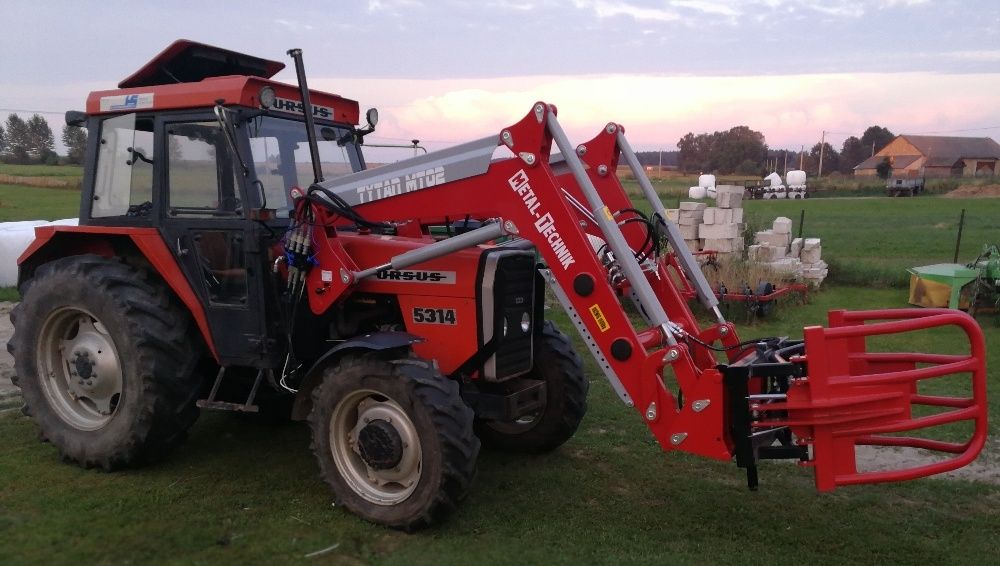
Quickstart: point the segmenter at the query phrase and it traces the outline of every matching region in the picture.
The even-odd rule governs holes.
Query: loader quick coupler
[[[729,416],[729,432],[734,445],[733,450],[737,466],[746,469],[748,489],[755,491],[758,486],[757,462],[761,459],[797,459],[804,462],[809,458],[807,447],[796,443],[788,426],[772,427],[760,422],[760,406],[786,399],[791,380],[802,377],[806,371],[802,362],[751,362],[717,366],[722,373]],[[760,359],[775,350],[762,342],[753,358]],[[787,417],[787,412],[781,412],[779,416]],[[799,347],[800,343],[784,348]]]

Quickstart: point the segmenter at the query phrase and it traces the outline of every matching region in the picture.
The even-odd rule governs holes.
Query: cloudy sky
[[[795,149],[816,143],[825,129],[832,145],[876,122],[898,133],[942,133],[1000,138],[1000,13],[995,0],[491,0],[243,1],[102,2],[5,0],[0,48],[0,120],[10,111],[45,111],[58,136],[65,109],[82,109],[89,90],[111,88],[177,38],[187,38],[288,62],[287,48],[303,48],[311,87],[332,91],[379,108],[382,119],[377,135],[384,141],[420,139],[433,148],[492,134],[523,116],[536,99],[554,103],[572,140],[588,140],[608,121],[622,122],[637,149],[672,149],[681,135],[747,125],[764,133],[770,147]],[[277,78],[294,83],[294,73],[286,68]]]

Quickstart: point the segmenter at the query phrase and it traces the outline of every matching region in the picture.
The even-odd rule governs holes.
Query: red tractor
[[[590,142],[571,146],[550,104],[539,102],[521,120],[490,137],[380,167],[366,167],[363,139],[376,128],[377,114],[370,110],[363,128],[357,102],[308,89],[299,50],[289,51],[296,63],[298,87],[269,80],[284,64],[193,42],[179,40],[114,89],[90,94],[85,113],[68,112],[66,122],[89,129],[79,227],[44,227],[19,261],[22,301],[13,313],[15,334],[9,345],[27,411],[65,461],[110,470],[156,461],[180,443],[202,409],[271,413],[309,421],[319,469],[340,504],[371,521],[407,530],[431,524],[451,511],[470,487],[480,444],[531,452],[551,451],[572,437],[585,413],[588,381],[571,341],[545,317],[546,288],[566,312],[621,401],[638,412],[662,447],[738,463],[755,489],[759,458],[792,458],[815,469],[817,488],[915,478],[964,466],[978,456],[986,437],[984,340],[980,328],[964,313],[926,309],[830,313],[831,328],[806,327],[804,340],[775,338],[741,341],[666,213],[618,124],[608,123]],[[868,352],[865,337],[949,325],[968,334],[969,352],[961,355]],[[858,445],[911,446],[953,453],[952,458],[901,471],[858,472],[854,450]],[[959,421],[972,422],[969,441],[952,442],[894,434]],[[923,381],[952,374],[968,383],[968,396],[926,395],[918,387]],[[637,176],[648,212],[636,209],[618,181],[620,165]],[[713,321],[702,329],[677,284],[692,287]],[[929,417],[910,410],[913,404],[936,407]]]

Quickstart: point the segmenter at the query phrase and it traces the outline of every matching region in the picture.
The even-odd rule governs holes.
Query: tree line
[[[62,141],[67,149],[67,156],[61,158],[55,151],[55,142],[53,132],[45,118],[38,114],[34,114],[26,121],[17,114],[13,112],[0,127],[0,162],[16,164],[43,164],[54,165],[62,163],[80,164],[83,160],[87,137],[86,128],[65,125],[62,131]]]
[[[874,125],[867,128],[861,137],[851,136],[844,141],[839,151],[828,143],[817,143],[807,152],[769,148],[762,133],[742,125],[728,130],[696,134],[689,132],[677,142],[678,151],[677,164],[681,171],[689,173],[714,173],[730,175],[735,174],[761,176],[778,169],[796,169],[800,167],[815,176],[818,172],[821,152],[824,173],[838,172],[844,174],[851,174],[854,167],[873,155],[894,139],[895,135],[885,127]]]

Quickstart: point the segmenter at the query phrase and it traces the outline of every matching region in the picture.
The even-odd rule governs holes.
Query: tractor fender
[[[173,255],[157,229],[144,227],[64,226],[43,226],[35,228],[35,238],[18,260],[18,287],[32,278],[36,269],[47,262],[70,255],[94,254],[109,258],[118,257],[129,263],[155,274],[163,281],[191,314],[199,329],[205,345],[218,363],[219,359],[209,328],[204,308]]]
[[[350,339],[335,346],[322,355],[308,370],[296,394],[291,415],[292,420],[304,420],[312,409],[312,392],[320,382],[324,369],[335,364],[345,354],[359,351],[382,351],[409,347],[416,343],[424,342],[425,338],[404,332],[396,331],[385,331],[367,334]]]

